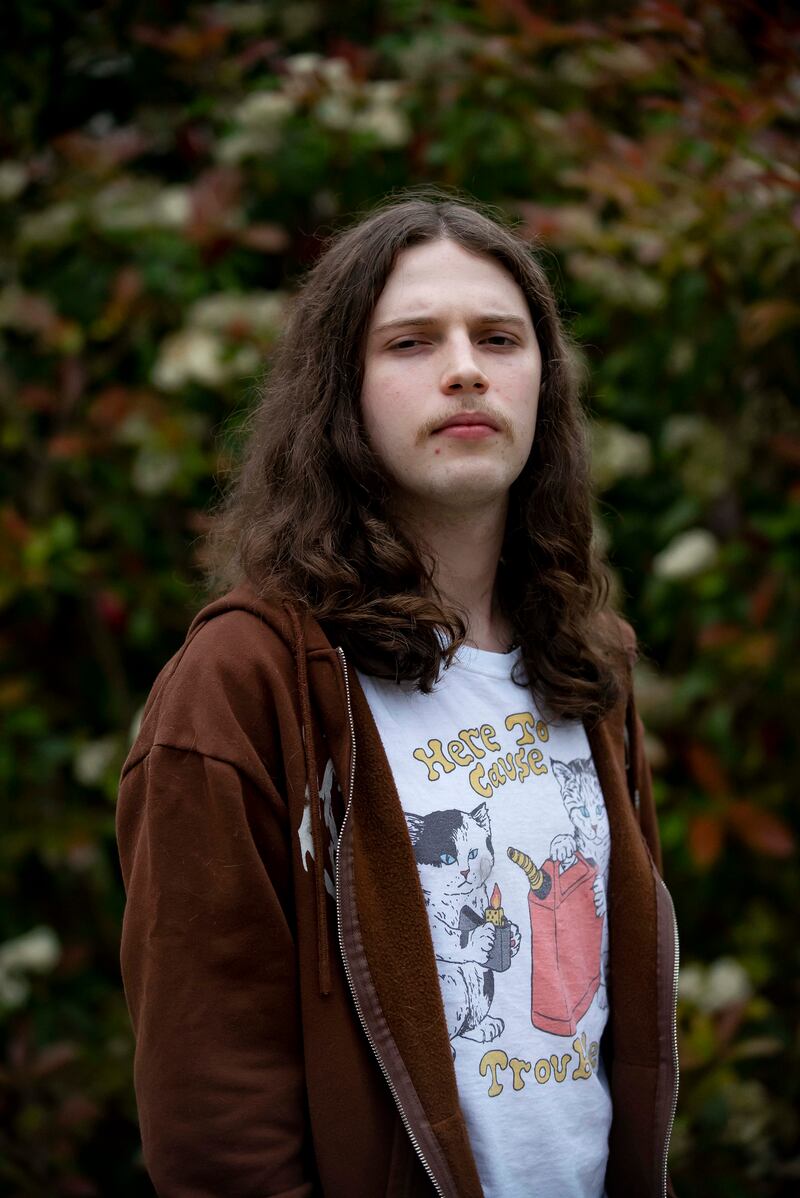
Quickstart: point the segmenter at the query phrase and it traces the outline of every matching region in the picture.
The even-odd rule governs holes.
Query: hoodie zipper
[[[351,703],[348,669],[344,653],[340,646],[336,651],[340,658],[343,672],[351,740],[351,760],[348,798],[337,843],[336,864],[336,905],[338,934],[340,953],[354,1005],[363,1031],[386,1081],[404,1126],[419,1159],[440,1198],[444,1198],[444,1193],[423,1153],[400,1101],[397,1091],[366,1023],[355,989],[350,969],[346,958],[343,941],[339,882],[338,875],[341,845],[353,798],[356,752],[356,742]]]
[[[674,1081],[671,1111],[664,1142],[662,1169],[662,1192],[663,1198],[667,1198],[668,1156],[671,1137],[677,1107],[679,1083],[679,1065],[677,1027],[677,1005],[679,974],[679,958],[680,948],[677,921],[671,896],[664,882],[660,880],[665,893],[669,901],[673,924],[674,936],[674,956],[672,1010],[672,1029]]]

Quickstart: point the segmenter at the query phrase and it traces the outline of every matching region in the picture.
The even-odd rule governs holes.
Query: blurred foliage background
[[[597,488],[597,531],[614,567],[617,599],[643,642],[636,680],[660,810],[667,874],[683,936],[680,999],[682,1086],[670,1164],[680,1196],[793,1194],[800,1179],[796,789],[798,775],[800,472],[797,335],[800,318],[800,40],[793,8],[721,1],[527,4],[523,0],[185,3],[168,0],[10,0],[4,5],[0,81],[0,392],[3,466],[0,484],[0,771],[3,812],[0,875],[0,1191],[34,1197],[152,1194],[141,1160],[131,1082],[133,1044],[117,968],[122,895],[114,838],[116,781],[149,688],[201,602],[202,535],[281,320],[284,300],[331,230],[390,191],[424,181],[454,186],[513,214],[536,239],[588,368]]]

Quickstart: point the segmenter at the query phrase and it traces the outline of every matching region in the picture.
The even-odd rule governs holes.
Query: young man
[[[218,597],[194,618],[183,646],[157,678],[119,788],[118,835],[127,899],[122,946],[123,975],[137,1042],[135,1080],[145,1160],[159,1195],[171,1198],[421,1197],[656,1198],[668,1192],[667,1152],[677,1092],[675,1025],[677,941],[672,904],[662,881],[651,781],[630,683],[636,636],[607,605],[607,573],[593,552],[585,426],[551,289],[528,244],[475,206],[428,193],[392,202],[332,240],[297,297],[251,428],[239,477],[218,517],[209,553]]]

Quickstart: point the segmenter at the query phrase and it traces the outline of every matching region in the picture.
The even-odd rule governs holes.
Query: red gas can
[[[531,1015],[533,1025],[541,1030],[560,1035],[575,1035],[579,1019],[585,1014],[598,988],[600,977],[600,957],[603,917],[596,914],[593,887],[598,868],[577,851],[575,861],[562,871],[559,863],[547,858],[537,870],[528,856],[509,848],[509,856],[523,867],[530,880],[528,899],[532,938]]]

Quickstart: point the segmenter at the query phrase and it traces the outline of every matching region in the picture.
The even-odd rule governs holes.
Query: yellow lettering
[[[557,1082],[563,1082],[566,1077],[568,1064],[570,1060],[570,1054],[564,1053],[561,1058],[560,1064],[557,1056],[553,1053],[550,1058],[554,1076]]]
[[[480,727],[480,737],[486,749],[493,752],[499,752],[501,748],[500,744],[495,740],[495,729],[490,725],[486,724]]]
[[[518,746],[523,746],[535,744],[533,734],[534,720],[532,714],[527,712],[522,712],[509,715],[505,720],[505,726],[507,730],[511,731],[517,728],[521,729],[520,733],[516,738],[516,742]]]
[[[428,740],[430,752],[426,752],[422,747],[413,750],[413,757],[428,767],[428,781],[436,781],[439,776],[433,768],[437,765],[441,767],[444,773],[448,773],[455,769],[455,765],[444,755],[441,741],[437,739]]]
[[[498,1080],[497,1075],[498,1069],[505,1069],[508,1065],[508,1058],[505,1052],[497,1048],[486,1052],[481,1059],[479,1070],[481,1076],[486,1076],[490,1070],[492,1074],[492,1081],[488,1090],[488,1096],[492,1097],[500,1094],[504,1087]]]
[[[540,1058],[534,1066],[534,1075],[538,1084],[542,1085],[549,1081],[551,1074],[551,1062],[545,1058]]]
[[[549,740],[549,729],[546,723],[541,719],[536,722],[536,733],[541,741],[546,742]]]
[[[524,1088],[524,1082],[521,1073],[530,1071],[531,1067],[531,1062],[515,1058],[510,1058],[509,1065],[513,1073],[513,1086],[514,1090],[520,1090]]]
[[[505,777],[500,775],[496,764],[493,764],[488,771],[488,776],[489,780],[492,784],[492,786],[496,788],[506,781]]]
[[[519,748],[514,755],[514,760],[517,768],[520,781],[524,781],[531,773],[530,767],[527,762],[524,748]]]
[[[598,1042],[594,1041],[590,1043],[589,1052],[589,1060],[593,1070],[597,1071],[599,1052],[599,1046]]]
[[[498,770],[503,772],[508,780],[512,780],[516,778],[517,772],[514,755],[511,752],[500,758],[497,763]]]
[[[467,766],[474,760],[473,755],[467,750],[465,750],[464,746],[460,740],[453,740],[447,746],[448,752],[455,763],[460,766]]]
[[[479,736],[479,730],[475,728],[459,730],[458,736],[468,747],[473,753],[476,758],[481,759],[485,756],[485,751],[480,745],[475,743]]]
[[[571,1075],[573,1080],[586,1079],[592,1077],[592,1069],[588,1057],[586,1047],[586,1035],[584,1031],[580,1036],[575,1038],[572,1043],[572,1047],[578,1055],[579,1061]]]
[[[548,772],[546,765],[542,764],[543,758],[542,751],[536,748],[528,751],[528,762],[532,772],[538,776]]]
[[[485,773],[482,765],[478,762],[473,767],[469,775],[470,784],[473,790],[482,797],[488,799],[492,794],[492,788],[486,785],[484,779]]]

